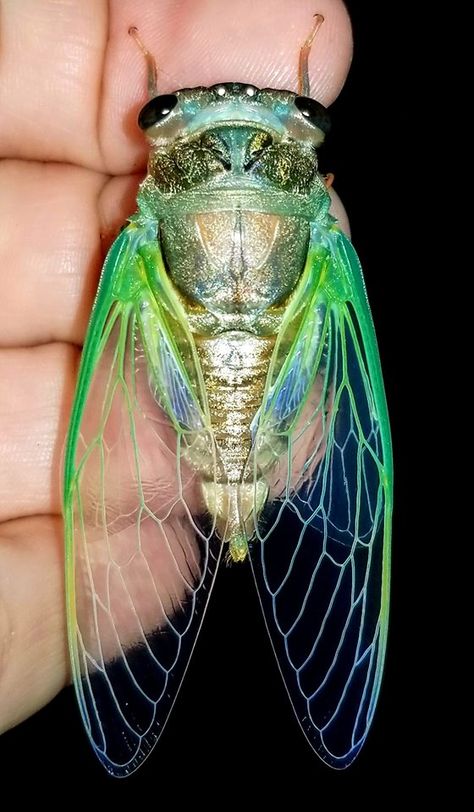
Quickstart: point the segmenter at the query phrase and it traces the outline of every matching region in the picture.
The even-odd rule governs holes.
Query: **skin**
[[[146,101],[146,69],[142,54],[126,31],[134,24],[162,67],[158,83],[160,92],[169,92],[177,88],[232,80],[297,90],[297,51],[307,37],[315,11],[326,16],[310,57],[311,95],[327,106],[337,97],[349,69],[352,46],[349,18],[341,0],[260,0],[239,0],[224,7],[220,0],[36,0],[2,0],[0,10],[0,334],[0,731],[14,726],[51,700],[69,680],[64,606],[61,501],[61,457],[73,395],[80,352],[104,256],[125,218],[134,211],[136,190],[146,168],[147,145],[135,122],[139,109]],[[336,201],[336,214],[344,218],[340,204]]]

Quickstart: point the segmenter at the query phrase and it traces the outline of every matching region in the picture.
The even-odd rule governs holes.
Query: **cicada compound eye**
[[[315,100],[304,96],[297,96],[294,101],[295,105],[302,115],[313,125],[321,130],[325,135],[329,132],[331,125],[330,117],[326,108],[321,104]]]
[[[138,121],[138,125],[142,130],[146,130],[165,119],[172,111],[178,103],[178,97],[174,94],[163,94],[152,99],[143,107],[139,114]]]

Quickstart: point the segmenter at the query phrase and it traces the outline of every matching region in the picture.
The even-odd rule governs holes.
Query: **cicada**
[[[161,734],[189,661],[221,561],[250,565],[273,647],[297,718],[315,752],[333,768],[351,764],[366,738],[379,692],[387,636],[392,470],[389,425],[376,340],[358,257],[331,214],[327,179],[318,170],[317,152],[330,126],[327,109],[309,96],[307,70],[309,39],[301,51],[299,93],[234,82],[153,95],[138,117],[150,145],[149,169],[137,195],[137,210],[111,247],[105,262],[83,350],[66,449],[64,495],[68,629],[73,678],[86,731],[100,760],[113,775],[130,774],[149,754]]]

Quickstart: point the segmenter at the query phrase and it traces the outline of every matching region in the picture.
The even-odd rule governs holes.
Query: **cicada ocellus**
[[[168,717],[196,639],[220,561],[250,563],[274,650],[298,720],[316,753],[331,766],[346,767],[360,751],[372,719],[380,685],[387,634],[392,469],[389,426],[375,335],[357,255],[331,215],[327,180],[318,172],[317,151],[330,125],[326,109],[303,92],[307,86],[307,47],[300,64],[300,94],[231,82],[154,96],[140,113],[139,124],[151,144],[148,172],[138,191],[138,209],[113,244],[106,259],[83,351],[66,452],[64,501],[69,635],[73,675],[85,727],[98,757],[113,775],[130,774],[152,750]]]

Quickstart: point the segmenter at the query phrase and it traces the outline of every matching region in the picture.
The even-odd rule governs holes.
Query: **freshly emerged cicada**
[[[273,647],[297,717],[316,754],[333,767],[345,767],[354,759],[366,738],[379,692],[387,633],[392,468],[389,427],[375,335],[358,258],[329,211],[330,199],[325,178],[318,172],[317,151],[330,125],[327,110],[308,96],[307,42],[300,59],[300,94],[232,82],[154,96],[140,113],[139,124],[151,144],[148,172],[138,191],[138,209],[114,243],[106,259],[84,347],[66,450],[64,508],[66,530],[67,602],[72,671],[84,724],[98,758],[113,775],[130,774],[150,752],[164,727],[191,655],[221,559],[250,563]]]

